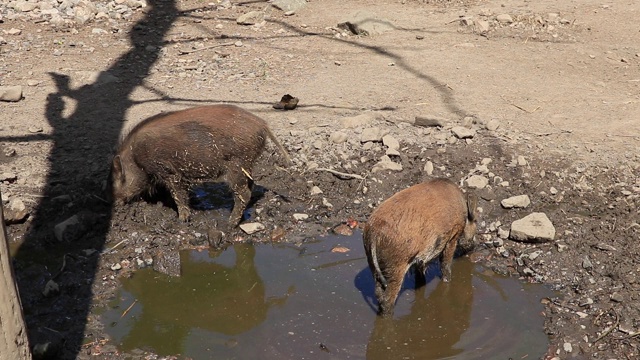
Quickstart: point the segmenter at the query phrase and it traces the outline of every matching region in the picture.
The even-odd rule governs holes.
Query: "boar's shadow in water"
[[[408,314],[393,318],[376,317],[373,329],[367,345],[366,358],[370,360],[407,359],[431,359],[454,358],[466,350],[455,346],[469,328],[471,323],[471,311],[473,307],[473,290],[472,283],[475,265],[468,261],[464,261],[452,269],[457,281],[450,283],[438,282],[433,290],[427,295],[427,286],[423,286],[415,294],[415,298],[410,307]],[[428,267],[426,278],[432,279],[438,275],[439,269],[436,263],[431,263]]]
[[[398,297],[406,290],[419,290],[436,278],[441,278],[440,259],[435,259],[427,265],[427,269],[424,276],[417,274],[420,270],[418,266],[412,266],[405,276]],[[375,294],[375,280],[368,266],[359,271],[354,280],[354,285],[360,292],[363,298],[372,311],[378,312],[379,306]],[[464,256],[468,250],[461,249],[457,249],[453,258]],[[416,291],[416,296],[419,296],[419,291]]]
[[[189,206],[194,210],[205,211],[218,210],[224,210],[227,215],[232,211],[234,204],[233,192],[225,182],[218,182],[214,183],[205,183],[201,185],[193,187],[191,193],[189,201]],[[251,214],[255,204],[268,192],[273,190],[257,184],[252,185],[251,197],[247,204],[246,208],[243,212],[241,222],[251,218]],[[165,205],[170,206],[176,206],[167,191],[165,200]],[[279,194],[285,201],[287,200],[285,196]]]

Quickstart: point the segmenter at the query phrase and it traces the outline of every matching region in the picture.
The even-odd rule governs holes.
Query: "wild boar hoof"
[[[180,221],[185,222],[189,222],[190,218],[190,214],[189,212],[179,211],[178,217]]]

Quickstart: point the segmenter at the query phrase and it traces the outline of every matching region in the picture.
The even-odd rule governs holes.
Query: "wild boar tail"
[[[473,193],[469,192],[468,194],[467,192],[467,218],[469,222],[473,222],[477,220],[478,212],[477,208],[477,204],[478,200],[476,195]]]
[[[383,289],[387,288],[388,283],[379,265],[376,253],[376,245],[374,241],[371,245],[371,257],[373,265],[374,265],[375,271],[374,277],[375,277],[379,280],[382,285]]]
[[[292,165],[293,164],[291,159],[287,151],[277,139],[270,129],[267,126],[267,131],[268,135],[271,140],[277,147],[281,153],[282,155],[286,160],[288,166]]]

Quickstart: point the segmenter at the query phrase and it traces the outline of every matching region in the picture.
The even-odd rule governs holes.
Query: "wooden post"
[[[3,212],[2,204],[0,200],[0,224],[2,227],[0,234],[0,332],[0,357],[4,359],[28,360],[32,359],[24,319],[23,312],[15,280],[10,254]]]

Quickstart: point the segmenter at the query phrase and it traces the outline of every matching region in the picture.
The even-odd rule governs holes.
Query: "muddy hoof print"
[[[286,94],[281,98],[280,102],[274,104],[273,107],[274,109],[283,110],[292,110],[296,108],[299,101],[299,99],[290,95],[291,94]]]

